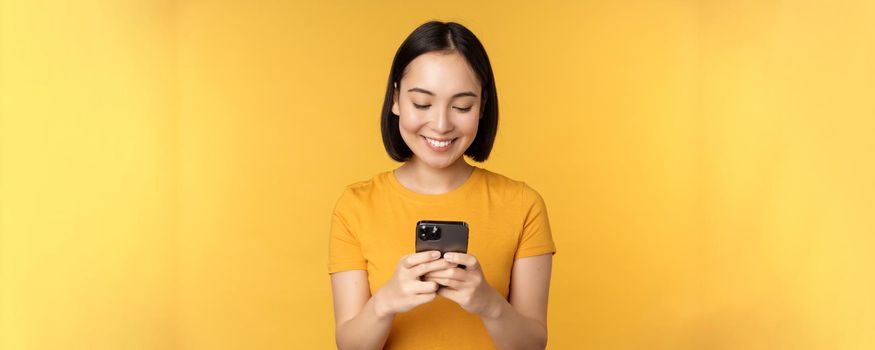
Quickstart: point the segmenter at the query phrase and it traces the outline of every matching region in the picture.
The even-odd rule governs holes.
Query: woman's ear
[[[393,114],[397,115],[395,116],[400,116],[399,95],[398,83],[393,83],[393,104],[391,109]]]

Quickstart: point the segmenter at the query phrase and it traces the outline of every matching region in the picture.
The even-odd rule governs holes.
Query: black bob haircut
[[[400,83],[405,69],[412,60],[425,53],[437,51],[460,53],[476,73],[482,88],[479,126],[474,141],[463,154],[480,163],[487,159],[492,149],[498,126],[498,106],[496,89],[492,69],[486,52],[480,41],[470,30],[458,23],[448,22],[430,21],[416,28],[405,40],[398,49],[393,60],[388,81],[381,117],[381,130],[384,147],[391,158],[399,162],[408,161],[414,154],[402,139],[399,129],[399,116],[392,112],[393,98],[395,83],[400,90]]]

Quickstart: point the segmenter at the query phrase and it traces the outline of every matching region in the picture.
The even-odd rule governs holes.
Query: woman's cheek
[[[405,130],[409,131],[413,129],[412,126],[414,124],[413,120],[416,118],[408,111],[402,111],[402,114],[399,120],[400,127]]]
[[[476,135],[478,130],[479,124],[479,119],[477,116],[473,116],[473,118],[467,118],[461,123],[458,125],[462,125],[467,135],[472,138]]]

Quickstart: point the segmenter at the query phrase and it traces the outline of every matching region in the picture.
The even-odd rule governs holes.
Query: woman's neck
[[[434,168],[429,166],[414,156],[413,158],[405,163],[394,171],[396,178],[401,184],[417,193],[430,194],[441,194],[449,192],[463,185],[474,170],[474,167],[466,162],[462,156],[461,158],[451,165],[444,168]]]

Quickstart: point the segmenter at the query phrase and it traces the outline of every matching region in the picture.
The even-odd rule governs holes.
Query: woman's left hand
[[[485,316],[491,309],[497,298],[501,297],[499,293],[487,283],[477,259],[472,255],[461,253],[445,253],[443,259],[456,264],[465,265],[465,269],[453,267],[424,274],[424,280],[436,282],[444,287],[438,289],[437,294],[455,302],[468,312]]]

